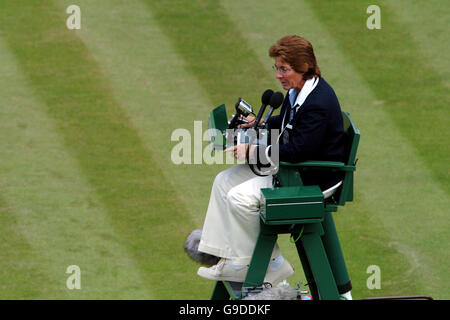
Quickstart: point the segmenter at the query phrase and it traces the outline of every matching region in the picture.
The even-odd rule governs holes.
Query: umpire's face
[[[275,62],[274,67],[276,71],[276,77],[280,82],[284,90],[288,90],[296,87],[299,91],[303,87],[304,81],[302,74],[297,72],[286,62],[279,57],[275,57]]]

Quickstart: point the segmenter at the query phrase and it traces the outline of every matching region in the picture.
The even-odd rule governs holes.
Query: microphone
[[[275,110],[280,107],[283,102],[284,98],[283,94],[280,92],[275,92],[271,97],[269,103],[268,103],[270,106],[269,110],[265,117],[263,121],[262,126],[265,126],[268,120],[271,116],[274,110]]]
[[[252,114],[254,115],[253,111],[253,107],[244,100],[241,98],[239,98],[239,99],[235,106],[236,110],[236,112],[243,115],[244,116],[249,116],[247,115]]]
[[[262,104],[257,116],[256,117],[253,125],[252,128],[256,128],[258,125],[264,113],[266,107],[270,102],[271,99],[273,95],[273,90],[269,89],[267,89],[262,95],[261,100]]]
[[[254,115],[253,111],[253,107],[244,100],[240,97],[235,105],[236,113],[232,119],[229,124],[229,129],[233,129],[237,127],[238,124],[243,123],[244,123],[240,117],[242,115],[246,117],[250,114]]]

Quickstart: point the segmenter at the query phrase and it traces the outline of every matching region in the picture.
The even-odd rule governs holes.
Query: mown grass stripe
[[[8,26],[7,30],[3,27],[1,32],[35,90],[37,95],[47,106],[47,112],[54,119],[67,147],[78,161],[85,177],[93,187],[103,205],[107,210],[113,225],[122,242],[130,251],[138,266],[142,268],[143,280],[150,288],[152,282],[164,280],[167,286],[167,291],[157,293],[160,298],[177,298],[179,293],[170,289],[183,284],[183,280],[172,261],[183,252],[176,249],[183,243],[185,234],[193,228],[174,198],[174,191],[160,177],[160,170],[152,159],[153,155],[143,144],[135,130],[113,96],[109,85],[83,43],[79,40],[74,32],[67,30],[65,23],[66,14],[52,1],[41,3],[24,4],[19,1],[12,4],[2,4],[1,26]],[[157,263],[152,259],[153,255],[159,258]],[[166,230],[177,230],[169,235]],[[20,17],[26,17],[26,24]],[[186,221],[181,226],[178,221]],[[174,201],[167,202],[168,197]]]
[[[407,31],[418,51],[420,51],[425,64],[429,67],[434,69],[440,75],[444,82],[444,86],[450,88],[450,63],[447,58],[448,45],[450,38],[447,28],[450,23],[450,6],[446,1],[438,0],[430,0],[425,3],[417,1],[413,2],[406,0],[399,0],[395,2],[391,1],[383,3],[383,9],[393,13],[396,21],[403,26],[407,26]]]
[[[369,30],[364,26],[368,15],[363,13],[370,3],[366,2],[351,3],[342,1],[338,11],[330,10],[331,2],[307,2],[323,25],[337,43],[339,48],[346,56],[367,84],[374,96],[372,103],[362,104],[368,109],[366,130],[372,145],[366,151],[366,158],[370,161],[364,173],[365,185],[373,193],[362,195],[391,235],[390,245],[407,257],[411,265],[409,271],[399,276],[410,281],[421,281],[422,285],[417,289],[440,299],[449,295],[449,289],[439,286],[443,279],[449,279],[447,269],[449,236],[447,230],[449,225],[447,217],[449,204],[448,157],[446,142],[448,138],[448,92],[443,83],[443,79],[417,47],[409,34],[409,26],[396,19],[397,13],[381,2],[382,30]],[[420,12],[432,19],[428,3]],[[377,108],[383,110],[384,118],[374,117]],[[445,25],[435,22],[431,28],[445,29]],[[429,32],[427,25],[422,25],[424,32]],[[441,62],[444,67],[449,62]],[[391,128],[391,120],[396,128]]]
[[[159,25],[146,5],[140,1],[128,2],[121,0],[112,0],[107,2],[78,1],[83,17],[82,28],[77,33],[89,49],[90,54],[96,59],[111,86],[114,95],[146,146],[151,149],[156,163],[161,170],[160,174],[163,179],[172,186],[175,198],[184,209],[186,215],[192,222],[193,228],[201,228],[208,204],[211,184],[218,171],[223,170],[225,166],[201,165],[175,165],[171,160],[171,150],[176,143],[171,141],[171,133],[178,128],[188,129],[194,139],[193,125],[194,121],[204,121],[203,130],[207,127],[207,118],[210,111],[214,106],[204,89],[186,67],[185,62],[176,51],[165,34],[161,32]],[[214,282],[202,280],[196,274],[198,266],[186,256],[173,262],[182,273],[186,283],[177,289],[180,295],[194,299],[203,299],[211,294]],[[163,281],[152,283],[152,291],[167,291],[167,284]],[[62,10],[71,4],[70,0],[57,2]],[[176,251],[182,251],[181,241]],[[154,254],[154,261],[158,261],[158,257]],[[172,199],[163,199],[160,201],[172,201]],[[166,230],[170,234],[174,230]]]
[[[184,61],[177,53],[153,17],[148,7],[140,1],[128,2],[121,0],[112,0],[107,2],[78,1],[83,14],[83,25],[78,34],[83,41],[106,75],[116,97],[146,146],[151,149],[158,166],[162,169],[160,173],[171,184],[179,199],[199,228],[203,222],[203,214],[208,204],[211,181],[219,168],[215,166],[189,165],[175,165],[171,160],[171,150],[177,142],[171,141],[172,132],[179,128],[188,129],[191,135],[191,143],[194,136],[194,121],[204,121],[203,130],[207,128],[207,117],[214,105],[198,83],[196,77],[191,75],[185,67]],[[71,4],[70,0],[58,2],[62,9]]]
[[[0,297],[2,300],[13,299],[37,299],[46,295],[48,286],[51,282],[46,271],[48,270],[41,268],[45,263],[39,253],[35,251],[33,247],[23,235],[21,229],[23,228],[17,220],[15,215],[6,201],[0,196],[0,223],[1,227],[0,238]]]
[[[216,1],[209,1],[195,0],[187,2],[182,0],[171,1],[143,0],[149,7],[153,15],[157,20],[161,29],[171,40],[178,53],[184,60],[191,74],[195,76],[215,106],[225,102],[231,112],[234,108],[234,104],[240,96],[252,104],[254,108],[259,109],[261,100],[261,95],[265,89],[273,87],[275,83],[273,78],[267,76],[267,69],[259,62],[247,41],[240,33],[224,11],[220,2]]]
[[[34,298],[38,299],[63,298],[83,299],[102,298],[128,298],[151,297],[146,286],[142,284],[139,269],[135,266],[127,251],[123,247],[110,224],[106,213],[95,193],[86,181],[76,162],[66,150],[61,137],[55,129],[54,123],[45,112],[46,108],[36,96],[20,69],[14,57],[0,37],[0,105],[0,137],[0,191],[8,206],[1,228],[0,234],[5,234],[5,243],[6,249],[1,251],[4,267],[2,271],[16,281],[16,287],[1,292],[5,298]],[[69,290],[66,286],[66,280],[69,275],[65,273],[68,266],[74,264],[80,267],[82,290]],[[37,293],[31,297],[28,288],[28,281]],[[29,264],[35,272],[29,272],[23,267]],[[11,230],[18,234],[10,237]],[[7,283],[13,280],[8,279],[0,282]],[[34,258],[27,258],[32,252]],[[34,277],[39,272],[42,276]]]
[[[397,21],[395,11],[389,9],[385,1],[378,2],[381,12],[381,30],[369,30],[366,26],[366,21],[369,16],[365,10],[373,3],[369,1],[338,1],[306,1],[310,7],[335,39],[345,54],[351,58],[352,63],[363,77],[379,100],[380,106],[386,110],[410,142],[417,150],[432,171],[444,190],[450,195],[450,172],[449,168],[450,158],[447,145],[450,138],[450,120],[448,116],[450,101],[450,97],[442,79],[415,44],[409,32],[409,28]],[[449,65],[446,61],[442,61],[443,65]],[[337,4],[340,10],[335,10]]]

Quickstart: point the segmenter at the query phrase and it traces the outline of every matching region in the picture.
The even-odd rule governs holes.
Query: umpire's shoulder
[[[308,98],[312,98],[308,102],[312,104],[321,106],[326,107],[331,105],[335,105],[339,106],[339,103],[337,97],[333,88],[326,82],[324,78],[320,77],[319,82],[316,87],[313,91]]]

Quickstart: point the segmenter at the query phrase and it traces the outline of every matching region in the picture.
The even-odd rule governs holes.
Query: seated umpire
[[[270,118],[267,124],[269,129],[280,129],[278,158],[281,162],[300,162],[309,160],[344,161],[344,135],[342,115],[338,100],[331,86],[323,79],[310,42],[300,36],[284,36],[269,48],[269,55],[273,58],[276,77],[287,92],[280,114]],[[221,258],[218,264],[209,268],[199,267],[198,276],[213,280],[244,281],[259,232],[259,209],[262,196],[260,189],[272,186],[272,176],[257,176],[252,172],[247,164],[238,164],[218,174],[214,181],[198,250]],[[341,173],[333,173],[317,171],[307,171],[300,174],[305,185],[319,185],[324,193],[325,197],[330,196],[342,179]],[[292,267],[282,256],[279,247],[275,245],[264,282],[269,282],[274,286],[294,273]],[[225,150],[232,152],[235,157],[241,160],[246,158],[248,144],[241,144]],[[273,157],[270,152],[273,146],[253,148],[249,151],[250,157],[263,154]],[[247,127],[252,126],[255,118],[249,115]],[[258,152],[257,148],[270,148]],[[260,159],[262,163],[267,163],[267,159]]]

